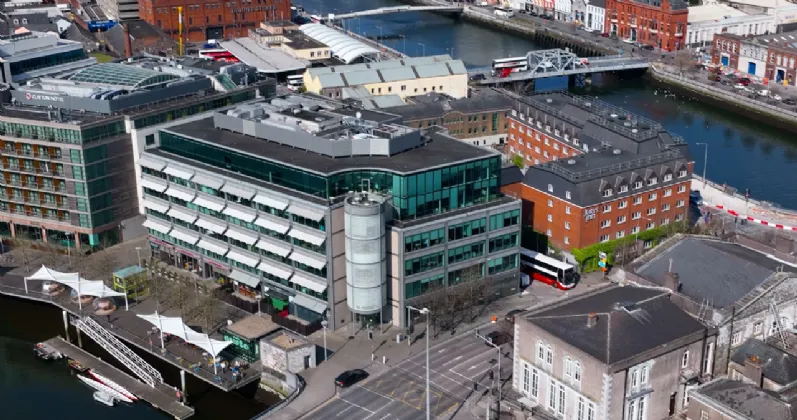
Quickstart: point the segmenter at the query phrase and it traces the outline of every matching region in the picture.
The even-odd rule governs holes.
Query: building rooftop
[[[756,357],[762,366],[762,372],[764,377],[771,380],[780,385],[785,385],[797,381],[797,357],[778,348],[772,346],[760,340],[753,338],[749,338],[740,346],[735,350],[731,357],[732,361],[740,365],[744,366],[746,361],[752,357]],[[767,325],[763,328],[769,328]]]
[[[791,268],[759,252],[737,244],[691,237],[687,237],[679,241],[649,261],[635,268],[635,273],[656,284],[664,285],[664,276],[669,269],[672,260],[672,271],[678,274],[681,285],[680,293],[697,302],[709,301],[716,308],[725,308],[740,300],[749,293],[757,288],[780,268]]]
[[[307,101],[302,108],[296,108],[297,101],[292,102],[282,99],[283,103],[272,99],[265,112],[269,115],[263,123],[261,114],[251,118],[261,123],[252,125],[243,123],[249,114],[240,118],[234,109],[226,114],[171,127],[168,131],[184,136],[282,163],[325,175],[356,169],[384,169],[399,173],[409,173],[445,165],[488,157],[497,153],[461,142],[435,130],[420,131],[399,125],[366,120],[363,111],[352,111],[360,114],[361,118],[340,114],[333,108],[320,109],[319,105]],[[366,145],[365,141],[378,142],[379,146]],[[306,128],[297,130],[297,124]]]
[[[269,318],[267,318],[257,315],[250,315],[226,327],[225,328],[235,334],[246,339],[252,340],[260,338],[280,328],[280,327]]]
[[[467,71],[462,60],[454,60],[448,55],[435,56],[389,60],[351,65],[327,67],[320,67],[308,69],[308,73],[311,78],[317,78],[320,82],[322,88],[346,87],[366,84],[379,83],[456,75],[466,75]]]
[[[686,10],[689,5],[687,1],[683,0],[669,0],[669,5],[670,3],[671,10],[675,11],[680,10]],[[664,0],[632,0],[633,2],[651,6],[656,7],[661,7]]]
[[[763,389],[755,385],[723,378],[709,382],[693,391],[700,398],[706,398],[710,400],[716,405],[725,408],[727,414],[736,418],[742,413],[742,418],[752,420],[791,420],[797,417],[797,405],[783,400],[777,393]]]
[[[228,51],[242,62],[258,69],[260,73],[273,74],[303,70],[310,66],[310,61],[303,59],[294,57],[278,48],[270,48],[265,44],[260,43],[250,38],[239,38],[228,41],[220,42],[220,46]]]
[[[69,77],[70,81],[128,88],[139,88],[175,80],[180,79],[178,75],[166,73],[152,69],[127,65],[119,63],[102,63],[81,70]]]
[[[405,121],[422,120],[436,118],[440,118],[452,112],[458,112],[464,114],[476,114],[488,112],[500,112],[509,110],[513,103],[512,99],[500,93],[491,90],[481,94],[476,98],[449,99],[442,97],[435,101],[395,107],[389,109],[389,112],[401,115]]]
[[[707,21],[715,21],[724,19],[730,17],[748,16],[748,14],[738,9],[722,3],[714,3],[710,4],[706,4],[689,7],[688,20],[689,24]]]
[[[315,40],[329,47],[332,54],[337,57],[345,63],[350,63],[365,56],[375,56],[379,54],[378,50],[363,42],[349,36],[340,31],[321,24],[312,23],[303,25],[299,27],[300,31]]]
[[[302,338],[295,334],[282,330],[264,339],[276,346],[282,349],[287,351],[295,348],[302,347],[306,345],[310,344]]]
[[[285,39],[284,45],[296,50],[326,48],[327,45],[312,38],[300,31],[286,31],[282,34]]]
[[[654,349],[659,349],[663,352],[671,351],[667,346],[668,344],[704,330],[703,325],[671,302],[669,293],[650,288],[610,286],[595,293],[574,297],[566,301],[523,316],[527,320],[569,344],[583,351],[603,363],[610,365],[621,362]],[[596,325],[588,327],[588,316],[593,313],[597,315]]]

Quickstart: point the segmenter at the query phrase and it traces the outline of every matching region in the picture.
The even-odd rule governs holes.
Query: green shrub
[[[679,231],[683,226],[683,222],[678,222],[666,226],[650,229],[641,232],[637,235],[631,235],[618,239],[595,244],[581,249],[573,248],[571,252],[578,263],[582,273],[586,273],[599,270],[598,264],[599,260],[598,256],[600,252],[606,253],[608,265],[613,265],[616,251],[626,245],[631,245],[635,240],[648,241],[652,241],[654,246],[660,243],[661,239]]]

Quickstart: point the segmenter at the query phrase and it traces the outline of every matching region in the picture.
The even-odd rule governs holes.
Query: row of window
[[[626,230],[620,230],[615,233],[615,239],[619,239],[626,236]],[[648,221],[645,226],[645,231],[657,227],[654,221]],[[611,238],[610,234],[602,234],[599,239],[600,242],[606,242],[612,239]],[[640,232],[640,226],[633,226],[630,231],[631,236]],[[667,225],[671,222],[669,218],[663,218],[658,225],[663,226]],[[677,222],[683,220],[683,214],[677,214],[674,219]],[[550,229],[546,229],[546,234],[549,238],[553,235],[553,231]],[[570,244],[569,236],[564,236],[563,240],[565,244]],[[569,222],[565,222],[565,229],[569,231],[571,226]],[[625,221],[624,216],[622,216],[618,219]],[[622,222],[617,223],[621,224]]]
[[[446,240],[443,228],[426,232],[405,236],[405,252],[413,252],[441,244]],[[487,233],[486,218],[477,219],[449,226],[448,229],[448,241],[455,241]],[[497,215],[491,216],[491,226],[496,226],[492,229],[499,229],[515,225],[519,223],[519,210],[509,211]]]

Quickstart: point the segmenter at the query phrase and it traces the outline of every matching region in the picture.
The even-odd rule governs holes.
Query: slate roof
[[[401,115],[405,121],[411,121],[435,118],[441,118],[451,112],[459,112],[463,114],[476,114],[486,112],[508,111],[512,105],[512,100],[506,96],[496,92],[485,93],[480,95],[476,98],[466,98],[450,100],[442,99],[435,102],[425,102],[391,108],[389,112]]]
[[[312,68],[308,69],[310,77],[318,78],[322,88],[346,87],[367,84],[388,82],[454,75],[466,75],[467,71],[461,60],[455,60],[447,55],[399,59],[368,63],[362,63],[350,65]]]
[[[587,4],[592,6],[605,9],[606,5],[606,0],[588,0],[588,2]]]
[[[735,350],[731,357],[732,361],[740,365],[744,366],[746,360],[753,356],[757,356],[763,365],[762,370],[763,376],[781,385],[785,385],[797,380],[797,357],[769,345],[758,339],[750,338],[745,341],[742,345]]]
[[[565,342],[585,352],[601,362],[610,365],[617,363],[653,349],[660,348],[664,351],[672,351],[664,347],[669,343],[698,332],[703,331],[704,327],[697,321],[670,301],[669,293],[650,288],[614,286],[597,293],[572,299],[563,304],[524,316],[527,320],[554,335]],[[597,313],[597,324],[592,327],[587,327],[587,316],[592,312]]]
[[[511,165],[501,167],[501,183],[500,187],[508,185],[519,182],[523,179],[523,174],[521,170],[514,164],[509,164]]]
[[[745,419],[756,420],[791,420],[797,418],[797,404],[790,404],[779,397],[777,393],[760,388],[754,385],[732,380],[726,378],[722,378],[708,383],[694,391],[700,398],[706,398],[712,400],[714,404],[735,412],[735,417],[742,413]]]
[[[669,269],[670,259],[672,259],[672,271],[678,273],[682,287],[680,293],[698,302],[707,299],[712,302],[714,307],[721,308],[730,306],[758,287],[778,269],[782,264],[757,251],[736,244],[690,237],[681,240],[648,262],[634,269],[637,274],[654,283],[663,285],[664,275]]]

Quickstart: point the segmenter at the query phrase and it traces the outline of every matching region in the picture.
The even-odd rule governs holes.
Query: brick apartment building
[[[600,101],[558,92],[517,98],[510,114],[508,149],[509,155],[521,155],[529,166],[519,192],[523,202],[523,220],[537,231],[545,233],[557,248],[568,250],[619,238],[684,219],[688,206],[692,167],[687,147],[682,139],[668,132],[659,124]]]
[[[794,41],[797,37],[797,32],[786,33],[748,37],[727,33],[715,34],[713,42],[712,59],[714,63],[756,76],[766,78],[771,81],[793,85],[797,78],[797,46],[794,45]]]
[[[605,27],[609,34],[669,51],[677,50],[684,47],[688,12],[688,3],[683,0],[606,0]]]
[[[232,1],[210,0],[138,0],[140,18],[178,39],[179,15],[177,7],[182,7],[184,38],[186,42],[202,42],[209,39],[227,39],[239,37],[246,37],[249,29],[257,27],[260,22],[290,19],[291,13],[289,0],[239,0]]]

